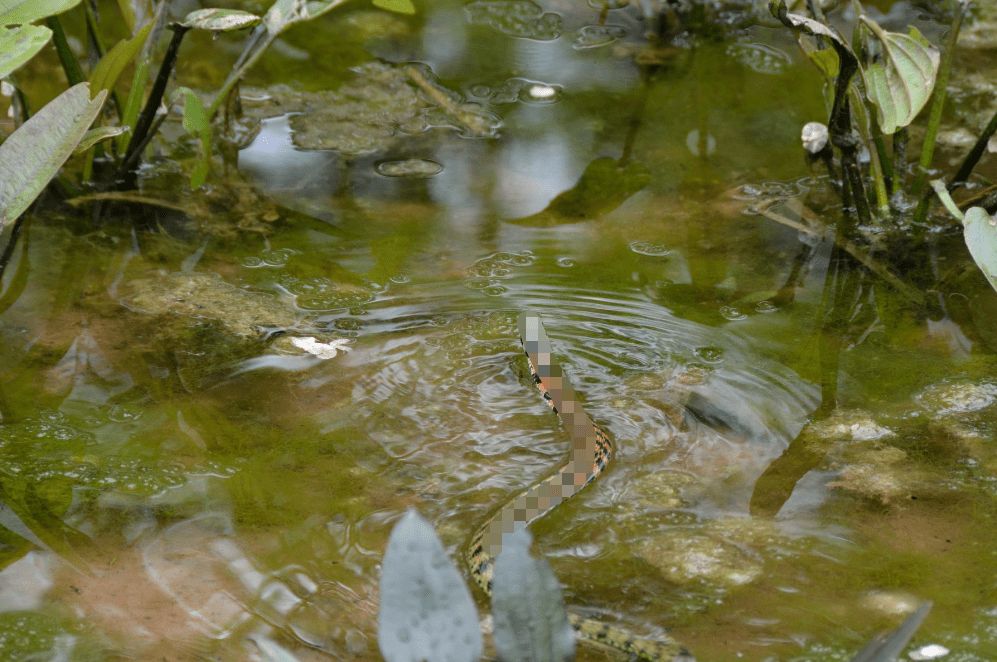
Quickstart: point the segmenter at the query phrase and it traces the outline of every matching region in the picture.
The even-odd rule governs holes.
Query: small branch
[[[174,33],[166,52],[147,102],[137,122],[123,163],[134,163],[135,157],[148,142],[147,137],[151,137],[150,130],[157,111],[161,104],[171,74],[175,66],[180,45],[189,28],[182,25],[176,24],[170,26]]]

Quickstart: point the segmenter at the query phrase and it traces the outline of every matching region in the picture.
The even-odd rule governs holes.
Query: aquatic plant
[[[149,142],[170,113],[182,108],[183,128],[197,138],[199,153],[189,181],[194,189],[206,182],[212,150],[211,120],[245,74],[280,34],[292,25],[319,17],[347,0],[277,0],[263,17],[242,11],[212,8],[192,12],[181,21],[166,25],[166,14],[170,3],[162,0],[153,14],[144,4],[119,3],[121,16],[132,35],[108,49],[104,47],[106,33],[91,3],[81,3],[86,20],[86,36],[99,59],[86,77],[71,47],[59,16],[80,6],[80,0],[15,0],[0,9],[0,77],[14,99],[15,120],[23,123],[0,147],[0,236],[11,226],[7,247],[0,255],[0,271],[6,262],[20,230],[17,220],[75,152],[84,155],[83,184],[94,179],[94,161],[99,155],[110,167],[101,175],[103,183],[114,185],[136,169]],[[173,73],[184,36],[191,28],[221,33],[255,28],[227,79],[207,106],[194,90],[180,86],[167,97],[167,85]],[[30,118],[22,88],[13,75],[49,43],[53,41],[70,88]],[[164,27],[173,32],[147,94],[145,90]],[[411,0],[375,0],[374,5],[394,12],[413,13]],[[127,97],[122,98],[117,91],[119,77],[133,64],[134,73]],[[117,117],[109,122],[102,110],[109,99]]]
[[[834,154],[841,172],[838,187],[846,212],[853,210],[861,224],[912,221],[916,227],[925,224],[930,203],[937,189],[944,203],[948,192],[965,182],[997,127],[997,116],[991,121],[946,186],[926,186],[946,94],[946,86],[962,21],[970,0],[959,0],[943,56],[912,26],[907,34],[886,31],[866,15],[859,0],[851,0],[857,22],[850,42],[829,24],[818,3],[807,0],[810,16],[788,12],[785,0],[771,0],[769,9],[783,24],[799,33],[799,46],[834,90],[827,126],[814,122],[803,128],[803,144],[813,159],[821,159],[834,179],[838,178]],[[981,211],[965,215],[953,213],[964,224],[966,241],[972,255],[993,286],[997,289],[997,235],[991,223],[978,223],[995,210],[976,207]],[[908,186],[907,128],[934,97],[914,182]],[[858,158],[864,148],[870,157],[868,177],[859,166]],[[886,137],[892,137],[892,155],[886,149]],[[873,187],[875,204],[866,189],[869,182]]]

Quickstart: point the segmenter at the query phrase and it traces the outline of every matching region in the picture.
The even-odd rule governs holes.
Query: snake
[[[509,536],[547,514],[562,502],[573,496],[604,472],[613,455],[613,444],[606,432],[592,421],[581,405],[567,375],[554,355],[552,346],[538,314],[526,312],[519,316],[520,339],[527,357],[532,380],[548,405],[559,418],[572,437],[572,451],[567,460],[553,472],[530,487],[509,499],[489,517],[471,539],[466,554],[470,574],[481,589],[490,597],[495,560]],[[655,640],[641,638],[620,628],[569,611],[568,619],[578,638],[601,647],[609,647],[649,662],[687,662],[693,659],[686,649],[667,635]]]

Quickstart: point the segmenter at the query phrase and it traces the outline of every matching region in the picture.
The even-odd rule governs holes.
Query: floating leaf
[[[476,609],[467,586],[445,552],[430,524],[411,508],[396,524],[391,533],[382,565],[378,622],[378,642],[381,654],[387,662],[478,662],[483,648]]]
[[[185,96],[185,103],[182,123],[186,131],[198,137],[200,144],[200,154],[191,175],[191,187],[196,188],[202,185],[206,180],[210,164],[210,159],[212,151],[212,134],[210,122],[200,99],[194,91],[185,87],[177,88],[174,98],[181,95]]]
[[[133,59],[143,45],[152,27],[151,23],[143,28],[130,39],[120,41],[105,54],[91,72],[89,79],[92,94],[96,94],[103,89],[112,89],[125,68]]]
[[[567,617],[560,585],[546,560],[533,558],[529,552],[532,537],[524,527],[505,541],[502,553],[496,559],[493,583],[492,608],[494,623],[494,643],[502,662],[571,662],[575,656],[575,636]]]
[[[5,173],[0,179],[0,233],[12,221],[22,214],[57,173],[102,108],[107,92],[103,91],[91,101],[88,83],[81,83],[69,89],[44,107],[14,132],[0,147],[0,172]]]
[[[548,227],[594,219],[611,211],[619,206],[631,196],[646,187],[651,181],[650,171],[644,165],[634,162],[621,166],[611,157],[602,157],[591,162],[574,187],[556,196],[543,211],[523,218],[507,221],[514,224],[533,227]]]
[[[883,62],[874,63],[863,71],[868,97],[878,108],[878,121],[883,134],[890,134],[911,123],[930,98],[938,71],[940,60],[939,51],[927,41],[915,27],[909,27],[910,35],[883,31],[878,24],[863,16],[863,20],[880,41],[883,51]]]
[[[67,11],[79,4],[81,0],[0,0],[0,26],[22,25]]]
[[[129,127],[113,126],[108,127],[101,127],[89,130],[85,134],[74,150],[74,154],[82,153],[94,145],[101,143],[129,131]]]
[[[0,27],[0,78],[3,78],[23,65],[42,49],[48,42],[52,35],[51,30],[43,26],[24,25],[10,29]]]
[[[412,0],[373,0],[374,6],[390,11],[407,14],[415,14],[415,7],[411,1]]]
[[[215,8],[206,8],[189,13],[181,24],[187,27],[208,30],[216,32],[225,32],[239,30],[255,26],[261,23],[262,18],[254,14],[239,10]]]

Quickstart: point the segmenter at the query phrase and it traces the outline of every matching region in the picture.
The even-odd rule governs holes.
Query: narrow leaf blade
[[[571,662],[575,656],[575,638],[565,610],[561,588],[546,560],[533,558],[529,552],[531,536],[525,527],[511,537],[496,561],[493,583],[492,609],[494,622],[494,643],[502,662]]]
[[[150,22],[130,39],[119,41],[100,61],[94,68],[90,75],[89,80],[91,87],[91,93],[95,94],[104,89],[112,89],[123,71],[142,47],[152,27]]]
[[[445,552],[430,524],[411,508],[397,523],[391,532],[382,566],[380,594],[381,601],[378,619],[378,642],[381,653],[386,662],[419,662],[423,660],[444,660],[450,662],[478,662],[483,649],[476,608],[466,585]]]
[[[88,83],[81,83],[69,89],[44,107],[10,136],[0,147],[0,170],[4,175],[0,180],[0,233],[12,221],[22,214],[60,169],[102,108],[107,92],[103,91],[91,101]]]
[[[43,26],[24,25],[10,29],[0,28],[0,79],[11,73],[27,62],[47,44],[52,35],[51,30]]]
[[[106,141],[129,131],[129,127],[111,126],[109,127],[101,127],[89,130],[85,134],[74,150],[74,154],[82,153],[95,145]]]

